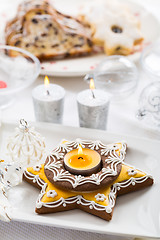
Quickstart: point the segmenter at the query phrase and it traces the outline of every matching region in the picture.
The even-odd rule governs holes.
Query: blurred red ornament
[[[0,81],[0,90],[2,88],[6,88],[7,86],[7,85],[4,81]]]

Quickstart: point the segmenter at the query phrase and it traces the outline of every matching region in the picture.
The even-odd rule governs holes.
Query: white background
[[[138,100],[141,90],[152,81],[142,72],[139,64],[137,65],[140,70],[140,74],[138,87],[135,93],[131,96],[124,100],[117,103],[111,103],[110,108],[107,127],[107,131],[111,132],[115,132],[126,135],[132,135],[141,137],[145,137],[160,140],[160,133],[156,130],[152,130],[145,126],[144,126],[143,122],[139,122],[135,117],[136,112],[138,108]],[[0,239],[31,239],[31,233],[32,235],[32,239],[85,239],[107,239],[107,237],[103,235],[87,233],[69,230],[55,229],[48,227],[36,226],[29,224],[20,223],[13,222],[9,224],[4,223],[0,222]],[[77,109],[76,100],[77,93],[82,90],[88,88],[88,86],[83,80],[83,78],[60,78],[62,77],[56,78],[50,77],[51,82],[58,84],[65,88],[66,92],[65,104],[64,109],[64,119],[63,124],[73,126],[79,126]],[[21,93],[17,94],[14,104],[9,108],[3,110],[1,116],[3,120],[7,119],[13,121],[18,121],[21,117],[29,121],[35,121],[31,93],[33,88],[43,82],[43,77],[39,77],[33,85],[29,88]],[[141,1],[135,0],[133,1],[145,5],[146,8],[153,12],[156,16],[160,18],[160,0],[145,0]],[[14,5],[13,1],[5,1],[1,0],[0,4],[5,4],[6,2]]]

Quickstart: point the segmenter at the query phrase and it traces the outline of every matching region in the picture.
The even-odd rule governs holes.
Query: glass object
[[[137,113],[137,118],[141,120],[145,120],[147,122],[145,123],[153,124],[159,127],[160,127],[160,81],[156,81],[156,82],[149,84],[142,92],[139,99],[139,105],[140,107]]]
[[[98,65],[98,66],[91,74],[87,74],[84,79],[84,80],[88,81],[92,78],[94,78],[96,88],[98,89],[102,89],[107,92],[111,94],[111,99],[114,100],[119,100],[129,95],[136,89],[138,78],[138,72],[136,67],[134,63],[127,59],[127,57],[115,55],[116,56],[110,56],[108,57]]]
[[[160,41],[159,44],[157,43],[153,45],[151,45],[145,48],[142,53],[141,58],[141,64],[145,72],[150,78],[150,79],[155,81],[156,80],[160,80]]]
[[[7,46],[3,45],[5,46],[0,46],[0,108],[4,108],[11,104],[13,100],[16,93],[26,88],[32,84],[38,76],[40,72],[40,63],[38,59],[30,53],[26,51],[16,47]],[[9,54],[12,54],[12,57],[9,56]]]

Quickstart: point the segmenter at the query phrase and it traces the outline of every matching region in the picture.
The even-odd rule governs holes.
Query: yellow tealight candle
[[[66,154],[64,160],[65,169],[74,174],[87,176],[92,174],[98,172],[101,166],[101,158],[98,152],[95,151],[87,148],[82,149],[81,144],[78,149],[73,150]]]

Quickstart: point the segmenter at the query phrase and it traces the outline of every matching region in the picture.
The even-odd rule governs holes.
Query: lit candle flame
[[[50,94],[48,88],[50,82],[48,76],[45,76],[44,81],[44,83],[46,90],[48,96]]]
[[[93,78],[91,78],[90,81],[90,88],[91,90],[95,89],[95,86]]]
[[[78,156],[83,154],[83,150],[81,145],[79,143],[78,152]]]
[[[90,81],[90,87],[93,99],[94,98],[95,98],[94,92],[93,91],[95,88],[95,86],[93,78],[91,78]]]
[[[45,86],[47,87],[48,86],[50,82],[48,76],[45,76],[44,81]]]

